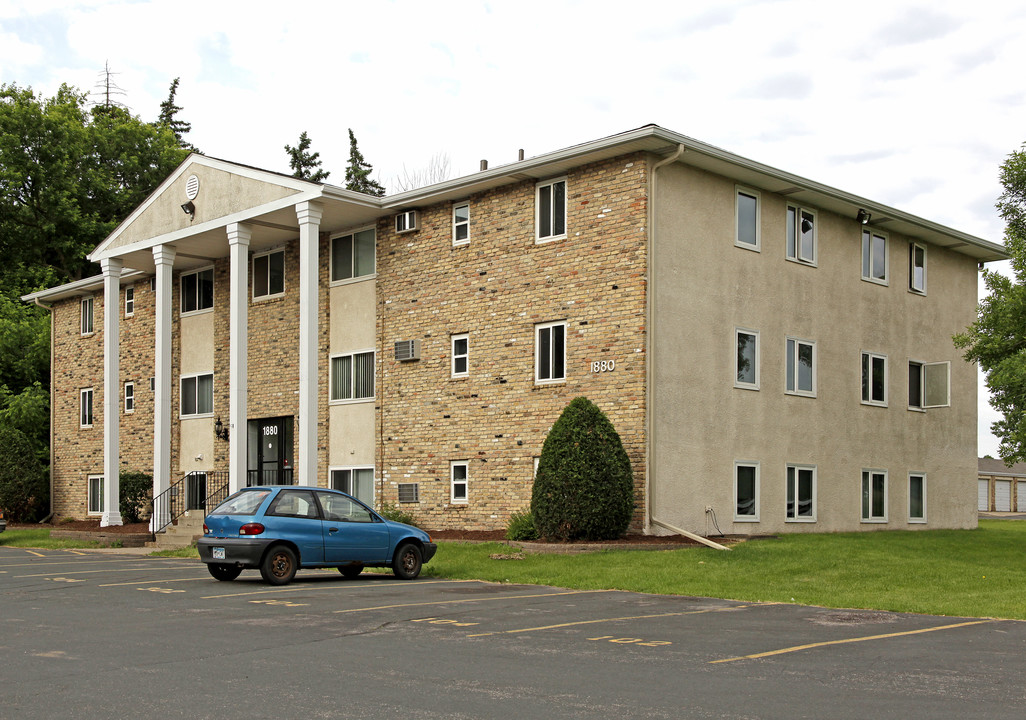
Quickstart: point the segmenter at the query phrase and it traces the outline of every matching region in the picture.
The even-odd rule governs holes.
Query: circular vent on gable
[[[199,179],[196,175],[192,175],[187,179],[186,186],[186,195],[188,200],[193,200],[197,197],[199,189]]]

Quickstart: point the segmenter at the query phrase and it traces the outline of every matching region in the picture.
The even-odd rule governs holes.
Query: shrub
[[[634,489],[631,465],[617,432],[604,413],[587,398],[579,397],[570,402],[551,429],[544,443],[532,492],[531,511],[535,526],[542,538],[566,541],[581,539],[593,540],[619,538],[627,531],[634,509]]]
[[[384,502],[378,511],[381,516],[389,520],[402,523],[413,526],[416,526],[414,514],[406,510],[395,504]]]
[[[506,532],[506,539],[513,541],[530,541],[539,539],[539,534],[534,524],[533,518],[530,512],[518,513],[514,512],[510,517]]]
[[[37,520],[47,512],[49,504],[49,487],[47,467],[40,459],[32,442],[21,430],[6,423],[0,423],[0,506],[9,522],[31,522]]]
[[[152,475],[143,472],[122,470],[119,475],[119,509],[124,523],[136,523],[140,522],[143,511],[148,508],[152,495]]]

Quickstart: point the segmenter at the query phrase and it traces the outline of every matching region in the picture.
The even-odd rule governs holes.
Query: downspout
[[[652,269],[656,266],[656,240],[655,205],[657,186],[657,170],[680,159],[686,150],[684,144],[678,144],[676,151],[670,156],[654,164],[649,175],[649,192],[647,208],[648,218],[648,255],[646,267],[646,406],[646,432],[645,533],[649,531],[653,525],[666,529],[718,550],[729,550],[729,548],[701,536],[663,522],[652,516],[652,456],[656,437],[653,419],[654,410],[653,373],[653,357],[652,338],[654,333],[653,314],[654,281]]]
[[[49,488],[49,511],[47,516],[39,522],[44,523],[54,516],[54,499],[54,421],[55,417],[54,364],[54,354],[55,346],[53,324],[52,306],[41,303],[37,297],[32,301],[37,306],[46,310],[50,315],[51,324],[50,331],[50,405],[49,450],[50,459],[48,472]]]

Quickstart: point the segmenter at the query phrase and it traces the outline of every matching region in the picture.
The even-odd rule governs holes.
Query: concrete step
[[[159,549],[175,549],[189,546],[203,535],[203,522],[205,515],[202,510],[196,510],[185,513],[163,531],[156,534],[154,541],[147,542],[145,546]]]

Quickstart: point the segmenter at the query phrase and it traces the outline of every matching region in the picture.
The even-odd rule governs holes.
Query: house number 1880
[[[615,360],[605,360],[601,361],[593,361],[591,364],[591,370],[593,373],[610,372],[615,370]]]

